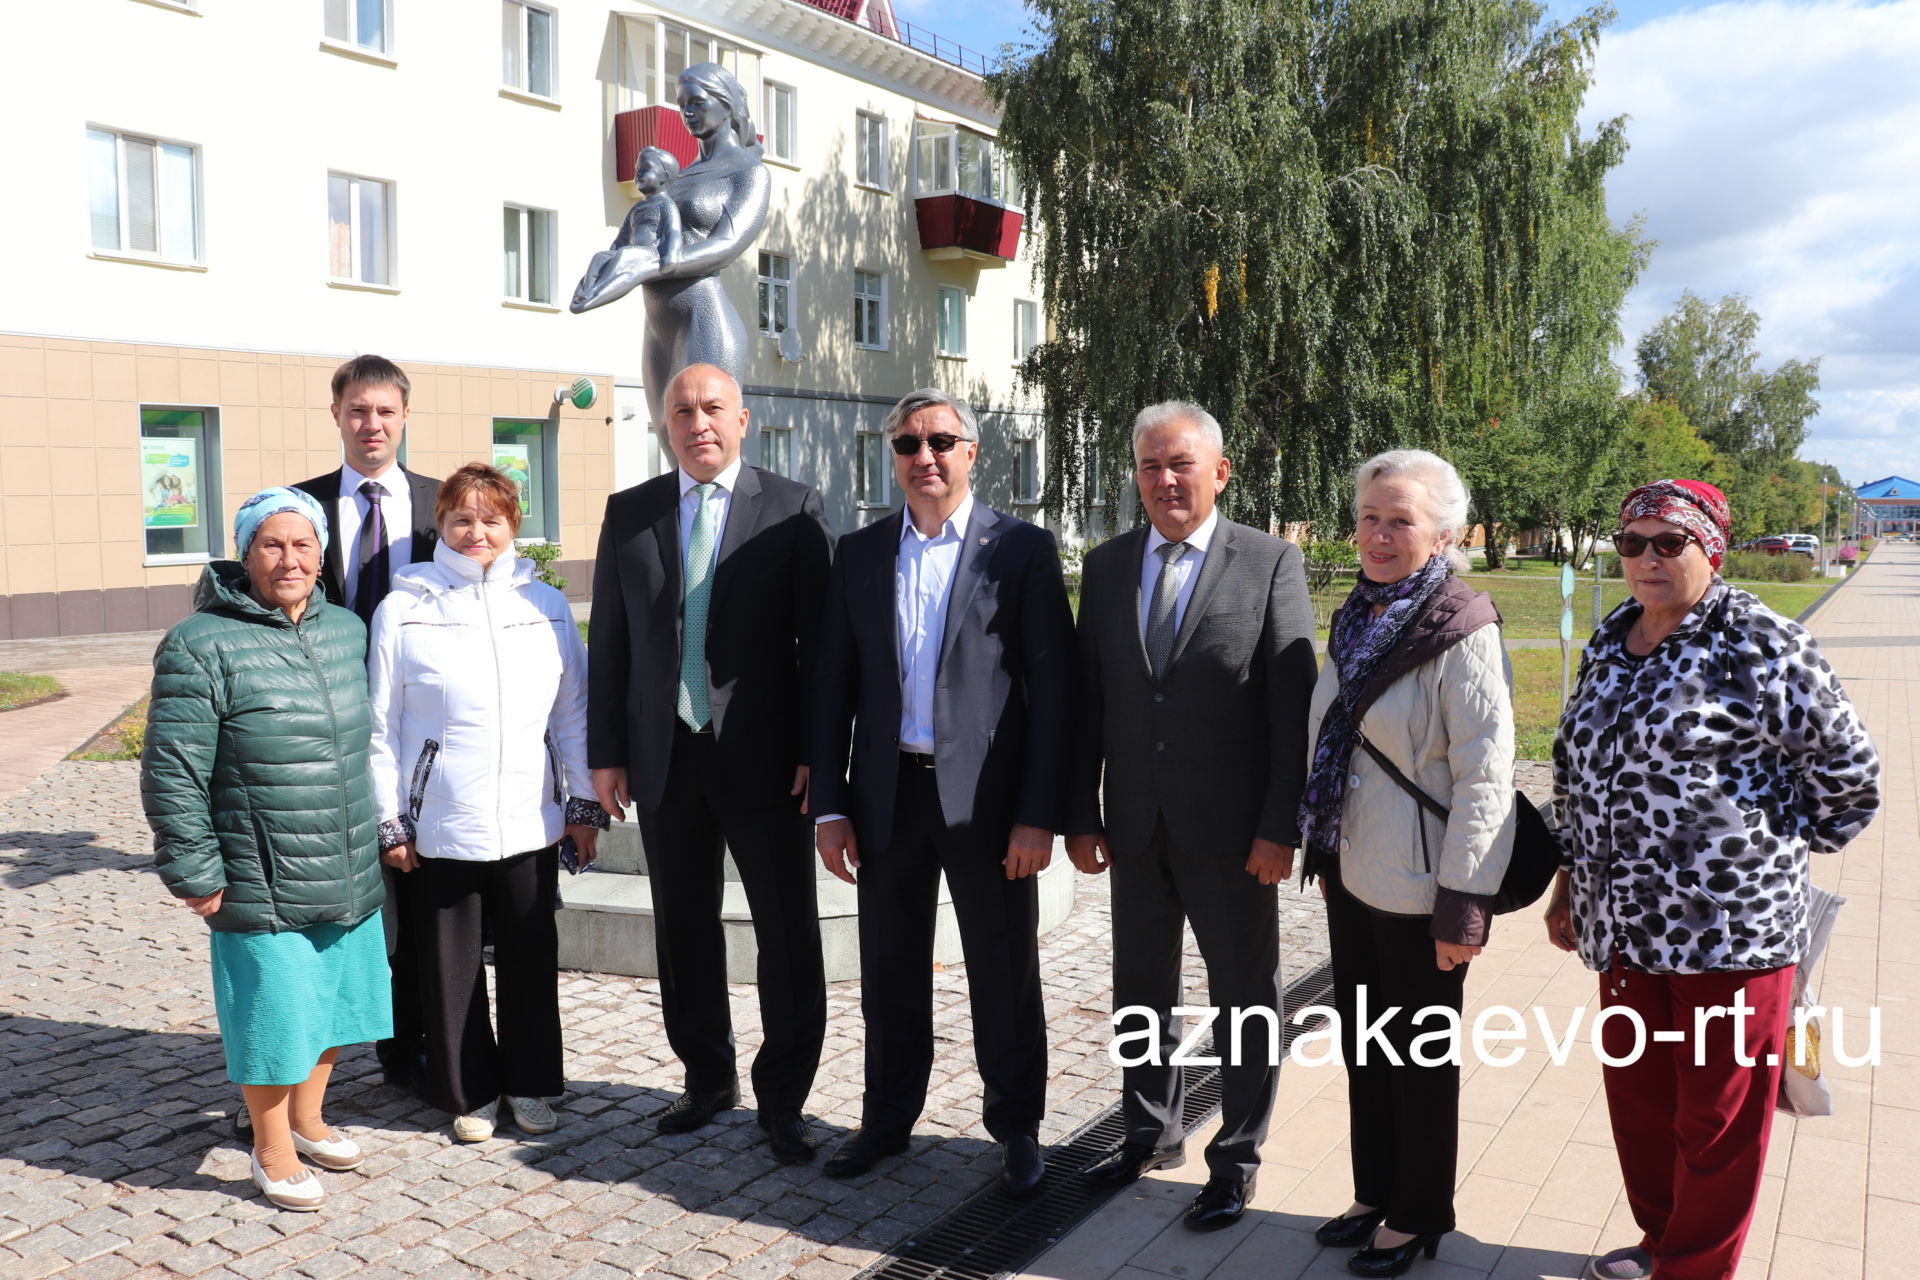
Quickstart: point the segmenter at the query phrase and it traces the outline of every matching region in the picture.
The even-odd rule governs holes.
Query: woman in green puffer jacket
[[[247,500],[236,515],[234,541],[242,559],[210,563],[196,588],[194,615],[170,629],[157,651],[141,779],[143,805],[154,836],[156,866],[166,887],[211,927],[212,983],[229,1076],[241,1085],[253,1123],[253,1178],[269,1200],[285,1209],[318,1209],[325,1192],[299,1156],[333,1170],[352,1169],[365,1158],[355,1142],[330,1130],[321,1117],[326,1085],[340,1046],[391,1036],[390,991],[381,913],[383,894],[368,768],[370,718],[364,661],[366,629],[352,611],[327,603],[317,584],[328,524],[317,502],[299,491],[273,487]]]

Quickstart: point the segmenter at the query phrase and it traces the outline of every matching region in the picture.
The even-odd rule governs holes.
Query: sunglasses
[[[1615,548],[1623,558],[1631,559],[1643,555],[1650,544],[1660,558],[1675,558],[1683,553],[1690,542],[1697,541],[1692,535],[1680,532],[1665,532],[1649,537],[1634,533],[1622,531],[1615,534],[1613,540]]]
[[[923,437],[899,435],[892,438],[891,443],[894,452],[901,457],[911,457],[918,454],[923,443],[936,454],[944,454],[953,450],[963,437],[947,433],[934,433]]]

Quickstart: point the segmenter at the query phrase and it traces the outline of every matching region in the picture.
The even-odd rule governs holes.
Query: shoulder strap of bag
[[[1362,733],[1357,733],[1360,744],[1391,779],[1418,802],[1424,809],[1435,817],[1444,825],[1449,818],[1449,811],[1428,795],[1408,778],[1393,762]]]

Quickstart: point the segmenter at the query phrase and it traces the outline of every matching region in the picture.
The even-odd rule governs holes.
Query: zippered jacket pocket
[[[421,812],[429,779],[435,762],[440,751],[440,743],[428,738],[423,744],[413,772],[409,796],[410,816],[417,820]]]

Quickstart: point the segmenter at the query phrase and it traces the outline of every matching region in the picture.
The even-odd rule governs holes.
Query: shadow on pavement
[[[0,874],[0,885],[10,888],[30,888],[64,876],[99,869],[152,869],[151,855],[144,851],[137,854],[107,846],[95,845],[100,835],[91,831],[48,832],[16,830],[0,833],[0,855],[7,855],[5,872]]]

